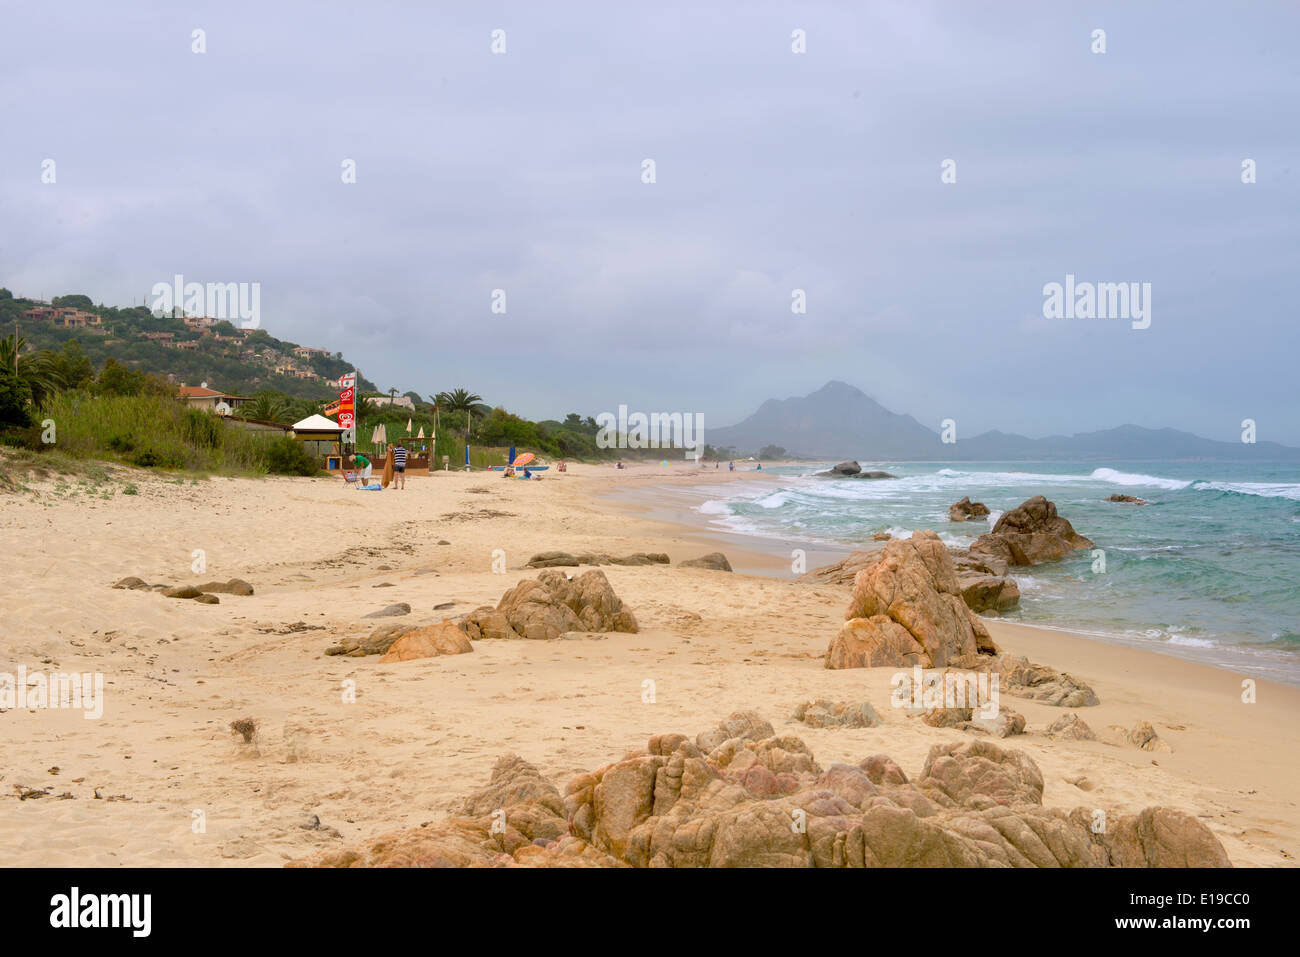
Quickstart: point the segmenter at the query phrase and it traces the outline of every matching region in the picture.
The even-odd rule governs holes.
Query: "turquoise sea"
[[[1105,573],[1094,572],[1092,553],[1083,550],[1060,562],[1010,570],[1023,592],[1020,607],[1002,617],[1026,624],[1049,626],[1227,667],[1248,674],[1300,685],[1300,470],[1294,464],[1146,463],[943,463],[861,462],[863,469],[887,470],[898,478],[875,480],[814,477],[828,465],[773,467],[762,481],[693,488],[701,518],[720,530],[836,549],[868,546],[875,531],[904,536],[919,528],[933,529],[952,546],[968,545],[993,522],[952,523],[946,519],[949,505],[967,495],[993,509],[992,519],[1037,493],[1047,496],[1073,525],[1105,552]],[[1103,501],[1116,491],[1149,500],[1145,507]]]

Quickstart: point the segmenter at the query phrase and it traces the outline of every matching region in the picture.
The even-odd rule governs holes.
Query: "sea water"
[[[694,488],[700,516],[718,529],[820,547],[849,549],[873,546],[873,532],[907,538],[914,529],[933,529],[951,547],[967,546],[990,529],[1000,513],[1035,495],[1045,495],[1071,523],[1105,553],[1105,571],[1096,571],[1093,553],[1084,549],[1061,561],[1008,570],[1022,591],[1019,607],[1000,616],[1024,624],[1046,626],[1176,655],[1300,686],[1300,470],[1294,464],[1142,463],[928,463],[862,462],[863,470],[883,470],[898,477],[890,480],[815,477],[826,465],[764,468],[764,480],[732,484],[721,495],[717,485]],[[966,495],[993,510],[988,521],[949,522],[948,507]],[[1104,500],[1116,492],[1148,500],[1150,505],[1116,504]]]

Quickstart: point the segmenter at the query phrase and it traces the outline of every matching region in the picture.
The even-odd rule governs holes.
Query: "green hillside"
[[[45,304],[14,296],[6,289],[0,289],[0,334],[9,335],[15,331],[37,350],[61,351],[66,341],[75,340],[95,368],[102,368],[108,358],[137,371],[173,379],[176,384],[197,385],[205,381],[214,388],[237,395],[251,395],[264,390],[274,390],[296,398],[329,399],[337,395],[336,379],[353,368],[338,352],[301,357],[293,354],[301,344],[277,338],[264,329],[254,330],[243,338],[231,323],[221,323],[205,333],[190,327],[180,318],[153,316],[146,306],[120,308],[96,305],[85,295],[56,296],[48,305],[55,308],[73,308],[101,317],[101,328],[65,328],[53,320],[23,318],[24,313]],[[302,375],[276,373],[277,365],[292,363]],[[358,388],[377,392],[375,384],[360,376]],[[171,334],[170,344],[148,338],[152,334]]]

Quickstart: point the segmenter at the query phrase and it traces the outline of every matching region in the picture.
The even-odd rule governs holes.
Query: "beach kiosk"
[[[309,452],[323,463],[326,469],[337,470],[342,466],[341,436],[345,430],[335,422],[319,414],[314,414],[294,424],[290,433],[291,437],[304,444]]]

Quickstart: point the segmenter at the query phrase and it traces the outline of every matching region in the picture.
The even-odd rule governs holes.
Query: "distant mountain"
[[[1058,435],[1035,439],[994,430],[947,445],[939,435],[910,416],[889,411],[859,389],[837,380],[806,396],[765,401],[755,413],[736,425],[706,431],[708,444],[718,448],[733,447],[747,455],[767,445],[781,446],[794,456],[829,459],[954,461],[1077,460],[1225,460],[1300,461],[1300,450],[1268,441],[1249,444],[1211,440],[1170,428],[1150,429],[1132,425],[1068,436]]]
[[[924,458],[936,455],[940,437],[910,416],[890,412],[860,390],[843,382],[833,381],[810,395],[782,400],[769,399],[753,414],[735,426],[706,431],[706,441],[716,447],[732,446],[748,454],[766,445],[782,446],[794,454],[812,457],[826,457],[860,455],[870,458]]]

